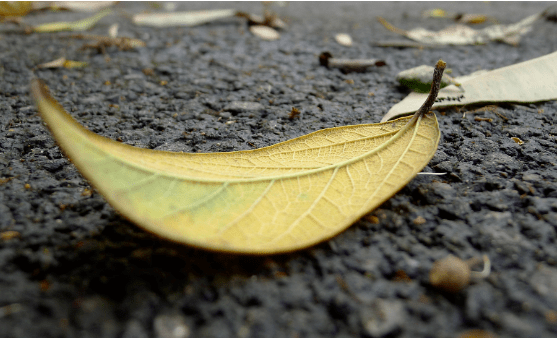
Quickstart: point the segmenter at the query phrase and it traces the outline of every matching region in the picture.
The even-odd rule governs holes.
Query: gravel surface
[[[438,151],[424,172],[447,172],[444,176],[420,175],[382,206],[330,241],[294,253],[261,257],[229,255],[203,251],[159,239],[123,219],[93,190],[61,152],[44,126],[28,94],[34,66],[62,57],[90,63],[83,69],[41,69],[34,72],[49,85],[53,95],[82,125],[99,134],[137,147],[190,152],[217,152],[260,148],[328,127],[378,122],[391,106],[409,93],[394,80],[397,72],[424,64],[433,66],[440,57],[448,63],[454,77],[482,69],[495,69],[557,51],[557,24],[539,20],[517,47],[501,44],[415,49],[374,47],[373,41],[401,38],[380,25],[374,17],[381,15],[397,27],[440,29],[452,23],[449,19],[424,19],[421,10],[442,7],[455,12],[489,14],[506,25],[547,8],[550,3],[291,3],[284,7],[273,7],[289,24],[278,41],[263,41],[250,34],[245,20],[233,18],[192,28],[154,28],[134,26],[125,15],[153,9],[149,3],[119,3],[118,12],[103,19],[90,33],[105,34],[112,23],[120,23],[119,35],[143,39],[148,46],[124,52],[110,46],[105,55],[94,50],[80,50],[85,41],[69,38],[70,33],[0,34],[0,337],[457,337],[466,330],[481,329],[503,337],[554,337],[557,333],[557,193],[556,102],[500,106],[497,110],[464,115],[453,109],[438,114],[442,137]],[[491,259],[492,273],[456,293],[443,292],[429,284],[429,272],[434,262],[451,254],[465,260],[486,255]],[[318,55],[325,50],[344,58],[378,58],[388,65],[364,72],[347,74],[319,66]],[[262,3],[178,3],[177,10],[235,7],[261,14]],[[85,18],[87,14],[43,11],[24,18],[30,24]],[[333,40],[336,33],[350,33],[355,46],[343,47]],[[287,118],[293,106],[301,111],[299,118]],[[519,146],[511,137],[518,137],[525,142]]]

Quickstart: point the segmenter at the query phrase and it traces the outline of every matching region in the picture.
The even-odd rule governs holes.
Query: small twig
[[[401,35],[405,36],[407,33],[406,31],[393,26],[383,18],[381,17],[377,17],[377,20],[388,30]]]
[[[446,67],[446,63],[440,59],[437,63],[434,71],[432,83],[429,95],[424,103],[420,108],[414,115],[414,119],[421,117],[428,113],[432,106],[434,104],[439,92],[442,78],[444,70]]]
[[[383,60],[373,59],[344,59],[334,58],[330,52],[324,52],[320,54],[319,59],[320,65],[329,68],[338,68],[346,72],[354,71],[359,72],[367,70],[370,67],[379,67],[387,65]]]

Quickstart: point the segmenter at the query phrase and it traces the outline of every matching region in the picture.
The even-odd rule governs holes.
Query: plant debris
[[[426,65],[422,65],[411,69],[405,70],[396,75],[396,79],[400,84],[409,88],[416,92],[425,93],[429,92],[431,85],[431,81],[430,74],[433,72],[434,68],[430,66]],[[443,76],[441,84],[441,88],[445,87],[448,85],[453,84],[456,86],[461,86],[456,80],[445,73]]]
[[[515,24],[509,25],[494,25],[480,30],[476,30],[464,25],[454,25],[437,32],[432,31],[422,28],[417,28],[407,31],[395,27],[381,17],[378,17],[379,22],[390,31],[404,36],[412,40],[433,45],[458,45],[485,44],[491,41],[498,41],[517,46],[521,37],[532,29],[533,23],[542,17],[542,12],[528,17]]]
[[[190,11],[186,12],[162,13],[135,14],[132,18],[134,24],[143,26],[162,27],[166,27],[183,26],[190,27],[199,25],[226,18],[234,17],[236,15],[236,11],[232,9],[219,9],[215,10]]]
[[[55,10],[60,10],[60,9],[73,11],[78,12],[95,12],[115,5],[118,1],[33,1],[32,6],[33,10],[42,10],[46,9]]]
[[[300,116],[301,113],[300,110],[294,107],[292,107],[292,109],[288,116],[289,119],[292,120],[295,118],[301,117]]]
[[[33,8],[32,3],[34,2],[28,1],[0,1],[0,17],[23,16],[27,15]]]
[[[516,143],[520,145],[524,144],[524,140],[523,142],[520,138],[516,137],[511,137],[512,140]]]
[[[340,69],[343,73],[356,72],[363,72],[367,71],[370,67],[381,67],[386,65],[385,61],[376,59],[340,59],[334,58],[330,52],[324,52],[319,55],[319,61],[320,65],[329,68],[336,68]]]
[[[497,23],[497,20],[494,18],[486,15],[480,14],[453,13],[448,12],[442,9],[437,8],[437,9],[428,10],[423,13],[423,17],[428,18],[449,18],[459,23],[470,24],[480,24],[485,22],[489,20],[494,23]]]
[[[536,102],[553,100],[557,99],[557,84],[554,80],[557,76],[557,52],[555,52],[538,58],[489,71],[476,72],[467,76],[454,78],[461,86],[450,85],[442,89],[433,108],[468,105],[479,103],[516,102]],[[383,122],[416,111],[425,98],[427,94],[412,92],[400,102],[394,105],[382,119]],[[535,90],[531,89],[532,84],[536,84]]]
[[[65,68],[69,69],[76,68],[82,68],[87,66],[88,64],[87,62],[77,61],[68,60],[64,57],[45,63],[41,64],[36,67],[37,69],[44,68]]]
[[[111,9],[106,9],[88,18],[81,20],[70,22],[55,22],[43,24],[36,26],[32,27],[32,31],[42,33],[50,32],[67,31],[85,31],[91,29],[99,21],[106,16],[111,13]]]
[[[248,25],[261,25],[266,26],[277,29],[286,29],[286,23],[282,20],[274,13],[268,10],[264,10],[264,14],[265,15],[261,16],[254,14],[242,12],[236,12],[236,17],[244,18],[248,20]]]

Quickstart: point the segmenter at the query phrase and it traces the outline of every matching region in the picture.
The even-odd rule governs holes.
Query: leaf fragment
[[[38,10],[49,9],[54,10],[63,9],[78,12],[95,12],[112,6],[118,2],[115,1],[37,1],[32,3],[33,10]]]
[[[68,60],[64,57],[61,57],[61,58],[45,63],[39,65],[35,68],[65,68],[69,69],[76,68],[82,68],[87,66],[88,64],[87,62]]]
[[[446,87],[441,90],[433,108],[457,106],[479,103],[514,102],[520,102],[524,103],[546,101],[557,99],[557,60],[557,51],[544,56],[527,61],[489,71],[481,71],[472,75],[454,78],[461,84],[460,88],[452,85]],[[415,112],[428,94],[412,92],[400,102],[394,105],[382,119],[382,122]]]
[[[435,116],[427,113],[435,99],[445,64],[440,60],[435,71],[436,80],[428,97],[418,113],[413,116],[386,123],[349,126],[321,130],[295,139],[260,149],[225,153],[191,154],[141,149],[102,137],[87,130],[71,117],[51,96],[43,83],[35,78],[32,82],[31,91],[39,111],[60,147],[78,169],[118,212],[143,228],[171,240],[211,250],[256,254],[265,254],[291,251],[312,245],[336,235],[389,198],[408,183],[432,158],[437,148],[440,132]]]
[[[340,45],[347,46],[347,47],[352,46],[353,42],[351,36],[347,34],[343,33],[338,33],[340,34],[336,34],[335,37],[336,42],[340,44]]]
[[[43,33],[47,32],[70,31],[85,31],[90,29],[99,21],[106,16],[111,13],[111,9],[106,9],[88,18],[81,20],[70,22],[55,22],[43,24],[33,27],[33,31]]]
[[[233,17],[236,13],[236,11],[232,9],[219,9],[217,10],[208,10],[184,12],[164,13],[137,14],[133,16],[132,21],[137,25],[157,27],[162,27],[185,26],[191,27],[226,18]]]
[[[262,25],[252,25],[249,29],[251,33],[260,38],[264,40],[271,41],[276,40],[280,38],[280,33],[274,29],[270,27]]]
[[[425,43],[431,45],[459,45],[484,44],[490,41],[501,41],[515,46],[519,43],[521,36],[529,32],[532,28],[533,23],[542,17],[542,13],[538,13],[530,16],[514,24],[508,25],[493,25],[480,30],[475,30],[467,26],[458,24],[447,27],[440,31],[436,32],[421,28],[417,28],[407,31],[395,27],[379,16],[378,21],[389,30],[393,32],[404,36],[415,41]]]
[[[19,16],[24,16],[28,14],[32,9],[32,1],[0,1],[0,17]]]

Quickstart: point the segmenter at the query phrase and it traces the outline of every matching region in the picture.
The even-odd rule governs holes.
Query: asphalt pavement
[[[23,34],[15,24],[0,23],[0,337],[451,337],[555,337],[557,333],[557,193],[556,102],[498,105],[496,109],[477,110],[481,105],[437,112],[442,136],[436,155],[424,170],[446,175],[419,175],[383,205],[334,238],[313,247],[286,254],[267,256],[246,256],[208,252],[160,239],[124,219],[96,192],[63,155],[43,123],[28,93],[32,76],[44,79],[54,97],[81,123],[93,132],[137,147],[188,152],[220,152],[260,148],[328,127],[378,122],[390,107],[410,93],[395,82],[397,72],[424,64],[433,66],[441,57],[456,76],[498,68],[557,51],[557,23],[540,19],[516,46],[497,42],[479,45],[426,48],[378,47],[375,42],[405,39],[386,29],[375,18],[380,16],[401,29],[423,27],[437,31],[455,22],[449,18],[425,18],[422,11],[440,7],[449,12],[484,14],[508,25],[547,8],[554,3],[514,2],[374,2],[280,3],[270,6],[287,24],[278,41],[264,41],[251,34],[245,19],[231,18],[194,27],[153,28],[136,26],[130,21],[131,14],[150,11],[233,8],[262,15],[262,3],[177,3],[173,5],[121,2],[87,34],[105,35],[112,24],[119,23],[119,35],[144,40],[147,47],[125,50],[107,46],[105,53],[82,47],[87,41],[73,38],[69,32]],[[472,278],[470,284],[454,294],[432,286],[428,277],[434,262],[450,255],[466,260],[488,256],[492,268],[488,276]],[[327,50],[335,57],[384,60],[386,66],[348,73],[320,66],[318,56]],[[42,11],[24,17],[26,24],[83,19],[90,14]],[[89,63],[85,68],[33,69],[40,64],[62,57]],[[339,45],[333,37],[340,32],[351,34],[353,47]],[[289,118],[293,106],[301,112],[296,118]],[[259,108],[239,103],[257,101]],[[494,23],[488,21],[473,28],[486,27]]]

